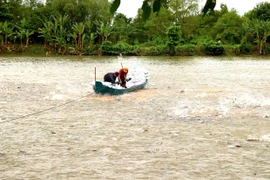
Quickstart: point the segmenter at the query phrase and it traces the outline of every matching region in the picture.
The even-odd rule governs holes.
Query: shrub
[[[190,56],[195,55],[195,49],[196,49],[194,45],[190,44],[186,44],[188,45],[176,46],[176,55]]]
[[[164,45],[160,45],[158,46],[144,47],[140,48],[142,49],[141,51],[141,55],[146,56],[153,56],[164,55],[168,55],[170,52],[168,46]]]
[[[240,44],[239,48],[240,52],[240,53],[245,54],[250,53],[252,50],[252,45],[247,43],[243,43],[245,44]]]
[[[217,55],[215,56],[223,55],[225,53],[225,49],[222,44],[218,43],[213,43],[205,45],[204,50],[204,52],[208,55]]]
[[[243,54],[248,54],[252,52],[252,45],[247,43],[241,43],[243,44],[235,45],[234,48],[234,52],[236,55]]]
[[[107,40],[103,42],[100,47],[101,49],[102,54],[107,55],[112,55],[112,48],[113,50],[112,46],[112,42],[111,42]]]
[[[97,55],[98,47],[99,46],[87,46],[89,47],[84,48],[84,54],[87,55]]]
[[[140,50],[139,46],[134,46],[130,45],[127,43],[123,41],[119,41],[117,44],[113,45],[112,44],[110,41],[104,41],[101,46],[101,48],[102,54],[107,55],[119,55],[121,52],[121,54],[130,55],[137,55],[140,51]]]
[[[267,56],[268,55],[270,54],[270,48],[269,44],[266,44],[265,48],[264,46],[264,52]]]

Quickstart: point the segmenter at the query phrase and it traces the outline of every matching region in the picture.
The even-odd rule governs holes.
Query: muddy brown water
[[[50,57],[0,57],[0,179],[136,179],[270,179],[270,93],[269,89],[270,79],[270,59],[243,57],[236,58],[162,57],[63,57],[56,58]],[[150,73],[149,82],[145,89],[119,96],[98,95],[93,92],[91,82],[95,79],[94,67],[97,69],[96,78],[101,79],[106,72],[118,70],[122,65],[129,67],[142,67],[148,69]]]

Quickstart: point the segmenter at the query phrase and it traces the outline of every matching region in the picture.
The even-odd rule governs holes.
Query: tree
[[[216,0],[207,0],[205,5],[202,10],[203,15],[206,15],[208,13],[206,12],[213,11],[216,5]]]
[[[170,0],[144,0],[141,8],[142,10],[142,16],[143,20],[147,20],[150,16],[152,11],[154,12],[152,13],[159,12],[161,8],[161,7],[166,8],[167,8],[167,5]],[[120,5],[121,1],[122,0],[115,0],[111,3],[110,10],[111,14],[114,14],[117,10]]]
[[[90,2],[89,0],[89,16],[86,18],[89,19],[93,22],[97,21],[108,22],[110,21],[112,17],[109,10],[110,6],[110,2],[109,4],[108,0],[94,0],[96,1],[91,0]]]
[[[213,34],[213,28],[218,20],[225,14],[228,13],[228,9],[226,5],[222,4],[221,5],[221,10],[216,10],[206,14],[206,15],[202,17],[200,16],[195,16],[193,25],[194,23],[193,29],[192,36],[195,36],[196,40],[194,43],[203,45],[208,42],[213,40],[213,37],[216,38],[216,34]]]
[[[129,32],[128,37],[129,44],[136,44],[136,45],[141,43],[145,43],[145,42],[149,41],[149,33],[147,32],[147,28],[145,27],[146,23],[145,22],[141,16],[142,12],[143,14],[142,10],[139,10],[138,12],[138,16],[135,17],[130,26],[131,31]]]
[[[9,13],[12,14],[12,18],[11,20],[13,24],[15,24],[19,21],[24,17],[24,14],[21,12],[27,13],[27,11],[23,11],[23,7],[22,4],[23,0],[10,0],[9,2],[8,0],[7,6],[8,4],[7,8]]]
[[[158,41],[163,44],[165,42],[160,42],[162,39],[162,41],[166,39],[167,33],[167,28],[174,24],[174,20],[173,22],[174,17],[172,13],[169,9],[161,8],[158,14],[156,13],[152,13],[151,16],[145,24],[146,25],[144,25],[147,30],[146,31],[150,40],[154,40]]]
[[[270,19],[270,10],[269,12],[270,7],[270,3],[268,2],[265,2],[257,4],[255,8],[244,15],[248,18],[251,19],[257,19],[265,21]]]
[[[237,11],[233,10],[221,16],[215,24],[212,30],[214,37],[216,40],[220,40],[224,43],[235,44],[240,44],[242,35],[242,30],[241,32],[243,20],[242,19],[236,12]]]
[[[248,21],[244,24],[246,31],[246,33],[253,34],[256,36],[256,40],[253,42],[256,42],[258,46],[258,51],[260,55],[263,55],[264,53],[264,49],[263,49],[266,43],[268,36],[270,36],[270,22],[269,20],[265,21],[257,19],[252,19],[254,20],[246,20]]]
[[[128,38],[128,35],[131,29],[130,28],[131,18],[127,18],[124,14],[120,13],[118,14],[114,17],[113,25],[114,29],[114,31],[113,36],[115,37],[115,41],[120,41]]]
[[[170,10],[173,18],[172,23],[174,23],[177,25],[181,25],[182,31],[185,36],[187,36],[191,34],[194,26],[194,21],[196,22],[194,18],[194,17],[198,15],[199,12],[198,7],[198,0],[171,0],[168,4]]]
[[[198,14],[198,0],[171,0],[169,3],[169,8],[172,12],[173,16],[175,17],[174,22],[177,24],[179,24],[183,22],[186,17],[190,17],[190,16]]]
[[[10,11],[9,4],[5,1],[0,0],[0,22],[8,21],[12,20],[13,16]]]
[[[181,32],[180,28],[181,30],[180,26],[172,25],[174,26],[171,26],[169,27],[167,32],[168,42],[169,47],[172,54],[176,53],[175,52],[175,46],[179,44],[181,37]]]
[[[143,20],[147,20],[150,16],[152,11],[155,13],[160,11],[161,7],[167,7],[167,4],[171,1],[169,0],[144,0],[141,8],[143,12],[142,14]],[[209,10],[213,11],[215,7],[216,4],[216,0],[206,0],[205,6],[204,7],[202,11],[203,15],[205,15]],[[121,0],[113,0],[110,6],[110,10],[111,14],[114,14],[117,10],[119,7],[121,3]]]

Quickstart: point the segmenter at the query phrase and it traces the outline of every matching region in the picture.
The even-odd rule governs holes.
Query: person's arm
[[[120,73],[118,76],[119,84],[122,84],[122,79],[121,81]]]

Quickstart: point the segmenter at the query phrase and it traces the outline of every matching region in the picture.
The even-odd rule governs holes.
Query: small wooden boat
[[[131,75],[127,76],[132,80],[127,81],[126,86],[128,87],[126,88],[121,87],[116,81],[116,84],[113,84],[109,82],[104,82],[97,80],[96,79],[93,83],[93,90],[98,94],[99,94],[120,95],[125,93],[135,91],[144,88],[148,82],[149,77],[148,72],[148,71],[141,69],[133,68],[135,69],[130,70],[129,74]]]

